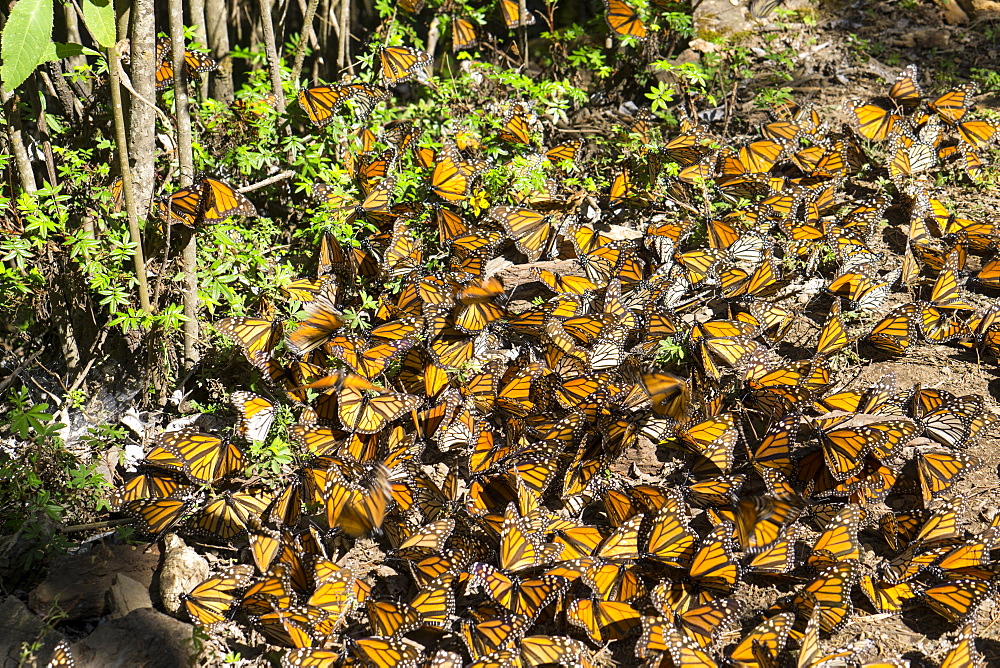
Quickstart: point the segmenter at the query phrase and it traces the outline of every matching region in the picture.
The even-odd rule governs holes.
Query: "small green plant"
[[[762,109],[771,109],[793,100],[792,89],[787,87],[774,88],[767,88],[758,92],[754,100],[755,106]]]
[[[669,367],[680,366],[684,361],[687,355],[687,352],[684,346],[672,338],[669,337],[659,341],[655,361],[656,364]]]
[[[46,522],[85,521],[107,508],[105,500],[107,484],[98,471],[99,459],[83,460],[67,451],[58,433],[65,426],[55,421],[47,403],[32,403],[28,389],[23,386],[7,394],[12,407],[3,418],[15,440],[12,449],[0,451],[0,506],[6,509],[5,518],[0,527],[6,533],[22,531],[34,547],[22,556],[21,565],[26,570],[49,554],[61,550],[68,544],[64,535],[51,529]],[[95,427],[80,442],[93,452],[105,452],[111,440],[124,436],[123,430],[112,427]]]
[[[673,87],[665,82],[658,82],[645,96],[651,100],[651,110],[654,114],[660,111],[666,111],[669,105],[673,102],[674,96],[674,92]]]

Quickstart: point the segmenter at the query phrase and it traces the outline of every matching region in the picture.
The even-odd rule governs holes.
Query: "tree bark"
[[[79,17],[72,3],[68,2],[62,5],[62,9],[65,23],[67,41],[72,43],[81,44],[82,40],[81,34],[79,28]],[[82,55],[77,55],[66,58],[68,71],[73,71],[76,67],[86,65],[86,57]],[[90,77],[84,77],[81,84],[90,92]]]
[[[271,12],[271,6],[269,0],[258,0],[259,15],[264,36],[265,50],[267,56],[273,93],[277,98],[277,108],[279,117],[285,114],[285,99],[282,84],[279,56],[277,49]]]
[[[114,123],[114,134],[122,180],[123,192],[128,219],[131,241],[134,246],[133,259],[141,309],[148,314],[152,314],[152,307],[150,303],[141,235],[139,225],[129,157],[121,89],[119,85],[121,69],[119,48],[116,44],[107,50],[109,62],[109,84],[112,103],[112,112]]]
[[[8,122],[7,133],[11,151],[14,156],[22,189],[30,194],[37,190],[37,186],[31,163],[24,141],[24,135],[18,108],[19,96],[7,92],[0,85],[0,106],[4,107],[4,112]]]
[[[190,119],[184,56],[185,52],[183,29],[183,11],[182,0],[171,0],[169,7],[169,29],[172,46],[172,57],[174,80],[175,114],[177,125],[177,149],[179,172],[179,184],[184,188],[192,183],[194,174],[191,123]],[[184,369],[189,370],[197,363],[199,355],[196,344],[199,336],[198,319],[197,236],[193,231],[182,240],[184,246],[182,256],[185,288],[183,298],[184,314],[186,318],[184,325]]]
[[[132,164],[132,176],[135,193],[136,212],[139,219],[147,219],[154,190],[155,158],[155,110],[141,100],[130,96],[129,119],[129,140]],[[155,52],[154,0],[133,0],[131,16],[130,60],[131,82],[137,94],[150,101],[156,101],[154,71],[159,64],[154,62]]]
[[[301,73],[305,52],[313,36],[313,31],[312,26],[319,2],[319,0],[309,0],[304,16],[301,36],[296,50],[295,59],[291,75],[291,80],[296,87]]]
[[[206,21],[208,44],[213,57],[218,61],[219,66],[210,79],[212,98],[230,105],[234,99],[234,87],[232,73],[232,59],[230,55],[230,43],[229,39],[226,0],[206,0]]]
[[[196,41],[203,45],[208,46],[208,41],[206,27],[206,0],[190,0],[189,5],[189,11],[190,15],[188,24],[194,27]],[[209,92],[207,84],[209,77],[209,73],[205,72],[199,75],[201,84],[199,91],[199,100],[205,101]]]

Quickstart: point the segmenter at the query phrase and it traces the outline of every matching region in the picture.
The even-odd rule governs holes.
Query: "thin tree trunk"
[[[206,21],[208,44],[213,57],[218,61],[219,67],[211,76],[211,93],[213,98],[229,105],[234,99],[234,87],[232,73],[232,59],[230,55],[229,24],[227,19],[228,11],[225,0],[206,0]]]
[[[278,115],[283,116],[285,112],[285,100],[282,85],[279,56],[276,44],[270,4],[269,0],[258,0],[259,15],[264,36],[265,49],[269,65],[272,90],[277,98]]]
[[[206,27],[206,0],[190,0],[189,5],[189,11],[190,15],[188,24],[194,27],[196,41],[203,45],[208,46],[208,41]],[[208,91],[207,83],[209,78],[209,72],[204,72],[199,75],[201,84],[199,91],[199,100],[203,101],[207,99]]]
[[[45,160],[46,173],[49,186],[57,186],[59,182],[57,177],[51,143],[48,131],[48,125],[45,112],[44,103],[45,99],[41,92],[37,83],[41,75],[41,71],[36,71],[28,88],[29,93],[32,97],[32,107],[35,112],[35,127],[37,134],[37,143],[41,146]]]
[[[111,97],[115,139],[122,179],[123,193],[128,219],[131,241],[134,247],[133,259],[141,309],[148,314],[152,314],[152,308],[150,303],[141,235],[139,225],[129,157],[123,106],[120,84],[121,74],[120,56],[116,45],[109,48],[107,52],[109,61],[109,84]]]
[[[22,189],[30,194],[37,190],[37,186],[31,163],[24,141],[24,136],[18,106],[18,95],[6,92],[0,85],[0,104],[4,109],[5,115],[8,121],[7,133],[11,151],[14,156]]]
[[[302,33],[296,50],[295,59],[291,75],[291,81],[297,86],[302,67],[306,49],[313,36],[313,31],[312,26],[319,2],[319,0],[310,0],[304,15]]]
[[[147,219],[155,185],[154,181],[156,149],[155,144],[155,110],[141,100],[130,96],[129,121],[129,139],[132,163],[131,170],[135,192],[135,202],[137,218]],[[155,33],[154,0],[132,0],[131,20],[130,59],[131,83],[137,94],[150,101],[156,101],[154,74],[159,63],[155,63]]]
[[[66,31],[67,41],[71,43],[82,44],[82,39],[79,27],[79,18],[75,8],[71,2],[65,2],[62,7]],[[67,57],[67,67],[68,71],[74,71],[76,67],[86,65],[86,57],[81,55]],[[90,91],[89,77],[85,77],[82,84]]]
[[[171,36],[174,80],[175,114],[177,125],[177,146],[180,186],[185,187],[192,183],[194,175],[191,124],[190,120],[184,57],[185,49],[183,33],[183,9],[181,0],[171,0],[169,7],[169,31]],[[182,266],[185,286],[183,300],[185,320],[184,327],[184,368],[189,371],[198,362],[198,351],[196,345],[199,335],[197,312],[198,305],[197,252],[197,235],[192,231],[183,238]]]
[[[350,61],[350,50],[349,46],[350,34],[350,0],[340,0],[339,30],[338,51],[338,70],[342,72],[348,65]]]

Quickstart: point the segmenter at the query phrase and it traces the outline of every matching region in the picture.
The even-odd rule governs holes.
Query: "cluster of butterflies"
[[[883,169],[876,140],[919,133],[919,103],[899,108],[885,137],[876,137],[863,105],[855,105],[860,130],[830,131],[814,109],[790,105],[776,109],[760,140],[720,150],[707,129],[687,120],[679,136],[660,143],[644,120],[629,129],[643,139],[613,170],[610,191],[597,199],[549,179],[541,188],[512,179],[505,204],[480,203],[478,185],[486,171],[514,172],[487,159],[479,148],[490,140],[556,176],[580,162],[582,141],[540,146],[539,120],[525,103],[509,104],[492,139],[459,129],[429,150],[417,126],[404,120],[358,132],[359,149],[344,156],[360,195],[350,201],[317,183],[317,200],[355,223],[359,238],[348,244],[325,232],[318,241],[316,273],[281,288],[305,313],[292,324],[272,312],[215,323],[262,377],[262,393],[235,392],[236,429],[231,439],[192,428],[163,434],[112,501],[153,539],[171,530],[204,542],[239,546],[244,562],[201,583],[184,599],[191,619],[207,628],[238,619],[287,651],[286,666],[590,666],[599,647],[624,648],[651,666],[772,668],[795,656],[799,668],[838,662],[873,667],[906,665],[865,643],[830,649],[820,639],[857,619],[855,604],[880,615],[927,607],[961,630],[942,665],[952,668],[981,665],[974,622],[980,602],[996,594],[996,517],[972,533],[953,499],[960,481],[983,465],[973,451],[996,422],[983,397],[897,384],[891,375],[860,391],[834,387],[834,356],[862,340],[892,353],[905,354],[920,332],[931,342],[963,340],[993,353],[999,344],[989,298],[962,289],[968,256],[993,249],[994,224],[956,219],[919,179],[896,180],[900,191],[855,199],[853,178]],[[278,485],[253,474],[246,443],[267,440],[283,403],[298,412],[287,432],[296,453]],[[190,225],[221,219],[236,207],[210,178],[165,203],[167,213]],[[349,98],[367,114],[389,96],[376,88],[305,90],[299,101],[319,126]],[[498,273],[512,260],[575,259],[578,271],[531,270],[539,298],[518,304]],[[910,232],[901,261],[878,234],[885,212],[895,205],[910,211]],[[343,565],[343,554],[366,537],[387,555],[380,563]],[[882,313],[898,281],[916,288],[928,273],[929,294]],[[783,595],[771,606],[749,606],[748,587],[774,585]],[[928,105],[942,122],[971,123],[945,96]],[[400,187],[395,174],[408,160],[426,171],[425,181]],[[383,51],[382,72],[417,74],[419,58],[389,66]],[[807,284],[825,318],[815,325],[806,313]],[[889,97],[898,103],[916,72],[907,69]],[[860,316],[878,323],[856,338],[847,324]],[[706,216],[705,200],[728,202],[728,214]],[[645,481],[639,474],[655,464],[665,471]],[[973,336],[951,336],[955,320]],[[987,264],[977,280],[991,286]]]

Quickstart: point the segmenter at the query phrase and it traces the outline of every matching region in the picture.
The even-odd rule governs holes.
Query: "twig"
[[[120,83],[128,90],[139,100],[154,110],[158,115],[161,120],[172,133],[175,130],[171,119],[161,110],[157,106],[135,91],[131,84],[130,79],[128,75],[123,68],[119,68]]]
[[[319,0],[309,0],[303,21],[303,27],[298,45],[296,49],[294,64],[290,78],[294,86],[298,87],[298,80],[302,69],[307,43],[312,37],[313,33],[313,22],[319,2]]]
[[[30,381],[39,389],[53,400],[54,404],[52,405],[57,406],[63,402],[60,398],[42,386],[33,378],[29,376],[28,379]]]
[[[122,518],[124,519],[109,520],[98,522],[78,525],[66,526],[60,526],[58,530],[62,533],[72,533],[97,529],[102,529],[130,524],[134,521],[129,518]],[[95,538],[87,540],[95,540]],[[102,537],[108,534],[103,534]]]
[[[18,366],[11,374],[0,383],[0,393],[6,390],[9,385],[13,383],[14,379],[17,378],[19,373],[32,363],[35,359],[41,355],[45,348],[40,348],[20,364]]]
[[[237,189],[238,192],[243,193],[249,192],[266,186],[279,181],[285,180],[292,177],[297,173],[293,170],[286,170],[263,180]]]

